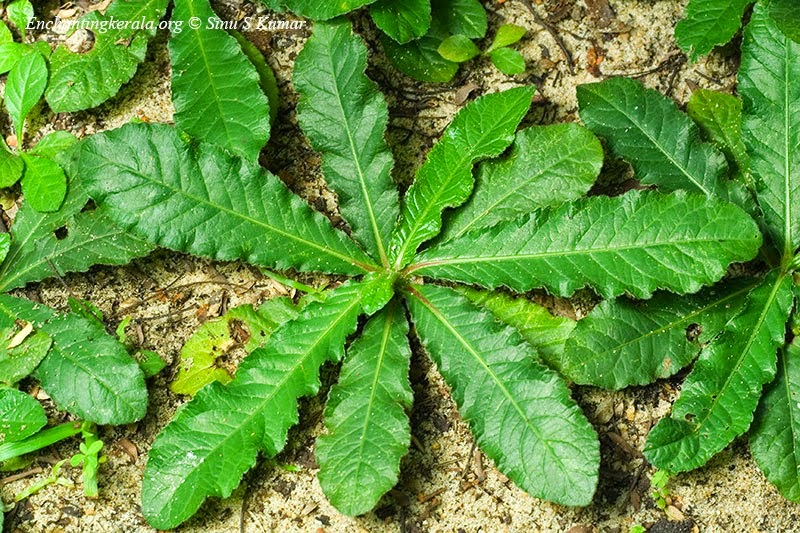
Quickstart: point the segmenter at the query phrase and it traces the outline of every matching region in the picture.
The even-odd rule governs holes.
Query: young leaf
[[[11,230],[13,239],[9,253],[0,267],[0,292],[23,286],[27,283],[71,272],[82,272],[97,264],[126,264],[135,258],[146,255],[153,250],[152,246],[128,234],[113,224],[101,209],[82,211],[89,200],[77,173],[73,173],[69,186],[69,192],[62,207],[56,213],[38,213],[26,202],[21,206]]]
[[[518,133],[508,156],[501,159],[484,162],[479,166],[473,193],[465,204],[459,209],[446,214],[446,223],[438,240],[445,241],[460,237],[471,231],[492,226],[503,220],[509,220],[543,207],[554,206],[583,196],[595,181],[602,167],[603,151],[599,141],[590,131],[575,124],[556,124],[545,126],[534,126],[523,130]]]
[[[772,0],[768,3],[769,11],[769,15],[779,29],[788,37],[797,43],[800,43],[800,4],[793,0]]]
[[[739,74],[739,91],[743,98],[743,136],[750,158],[750,168],[757,181],[757,197],[764,214],[767,232],[786,262],[800,243],[800,85],[796,81],[800,76],[800,45],[785,37],[768,17],[765,8],[758,4],[746,29],[742,47],[742,59]]]
[[[0,46],[5,44],[14,42],[13,36],[11,32],[4,22],[0,21]]]
[[[456,289],[473,303],[488,310],[497,318],[517,330],[527,342],[533,346],[544,361],[551,365],[562,357],[565,344],[576,325],[574,320],[559,316],[554,316],[544,307],[523,297],[515,297],[499,292],[482,291],[465,287]]]
[[[323,158],[322,169],[327,181],[337,194],[342,215],[348,222],[354,235],[376,259],[388,266],[386,247],[399,213],[397,189],[391,177],[393,158],[384,138],[388,115],[388,106],[372,81],[365,76],[367,50],[359,36],[354,36],[348,21],[334,23],[319,23],[295,62],[294,83],[300,96],[297,113],[299,122],[314,148],[320,152]]]
[[[243,342],[245,351],[249,353],[264,344],[275,329],[286,322],[297,317],[298,311],[289,298],[274,298],[261,305],[257,312],[251,305],[244,305],[231,309],[221,317],[204,323],[189,339],[182,348],[177,376],[169,388],[175,393],[193,395],[204,386],[214,381],[218,381],[225,384],[231,381],[232,377],[225,369],[216,365],[216,359],[225,355],[231,348]],[[237,334],[247,336],[247,341],[237,340]]]
[[[687,113],[699,126],[707,138],[717,144],[725,154],[730,164],[738,166],[742,172],[746,172],[749,166],[748,156],[743,142],[741,129],[742,107],[742,100],[736,97],[710,90],[701,89],[693,92],[687,104]]]
[[[25,39],[28,24],[33,19],[35,15],[33,6],[29,0],[13,0],[6,8],[8,19],[15,25]]]
[[[516,75],[525,72],[526,68],[526,64],[523,56],[518,51],[508,48],[500,48],[500,49],[493,51],[490,55],[492,62],[498,70],[507,75]]]
[[[169,46],[172,68],[172,98],[175,109],[174,119],[176,127],[201,140],[218,145],[255,163],[268,138],[270,129],[268,101],[260,87],[258,74],[233,36],[224,31],[208,28],[204,23],[195,28],[188,25],[183,30],[172,35]],[[204,21],[217,19],[208,0],[176,0],[173,16],[176,20],[188,21],[194,17]]]
[[[142,506],[144,515],[152,526],[162,529],[174,528],[192,515],[208,496],[227,497],[238,484],[244,472],[252,467],[260,449],[272,457],[283,448],[289,427],[297,422],[297,398],[316,393],[319,388],[318,370],[324,362],[340,360],[346,337],[355,330],[364,292],[370,288],[360,284],[347,284],[331,292],[324,302],[310,303],[297,318],[278,329],[264,348],[257,349],[242,362],[233,381],[227,385],[213,383],[201,389],[191,402],[183,406],[155,440],[149,454],[142,487]]]
[[[394,0],[379,0],[370,7],[370,14],[376,26],[392,39],[401,45],[413,40],[421,38],[428,32],[431,22],[431,6],[429,0],[405,0],[401,3]]]
[[[387,57],[396,68],[407,75],[419,81],[434,83],[442,83],[450,81],[459,69],[459,64],[445,59],[438,53],[438,48],[441,43],[448,35],[440,20],[433,18],[429,32],[420,38],[401,45],[386,35],[382,35],[381,42]]]
[[[47,65],[44,58],[39,53],[31,53],[20,58],[11,70],[6,81],[5,94],[5,104],[14,125],[18,141],[21,147],[23,138],[24,122],[28,114],[38,102],[43,94],[48,82],[48,74]]]
[[[731,262],[750,260],[761,246],[761,236],[755,223],[739,208],[726,202],[680,191],[667,195],[652,191],[632,192],[618,197],[593,196],[550,210],[541,210],[515,220],[500,223],[490,230],[472,233],[421,253],[407,270],[417,275],[477,284],[491,289],[504,285],[521,293],[540,286],[559,296],[569,296],[581,287],[590,286],[607,299],[627,293],[640,298],[649,298],[654,290],[662,288],[681,293],[691,293],[721,278]]]
[[[35,156],[27,154],[22,154],[25,165],[25,171],[21,184],[24,197],[34,210],[41,212],[52,212],[57,211],[63,202],[67,191],[67,180],[63,170],[56,162],[47,157]]]
[[[487,55],[494,51],[517,43],[524,35],[527,30],[523,27],[511,24],[503,24],[498,30],[490,46],[486,51]]]
[[[685,18],[677,23],[675,30],[675,35],[677,42],[681,49],[690,54],[691,61],[695,61],[701,56],[708,54],[715,46],[724,44],[731,40],[740,27],[743,14],[746,7],[751,4],[754,0],[690,0],[686,8]]]
[[[427,285],[411,287],[408,303],[412,318],[420,339],[450,387],[460,413],[470,425],[482,451],[496,463],[498,469],[531,495],[566,505],[586,505],[591,502],[598,478],[599,460],[599,444],[595,433],[558,375],[536,361],[536,353],[513,329],[498,322],[487,312],[475,307],[451,289]]]
[[[94,135],[83,142],[74,172],[87,179],[91,195],[103,204],[103,209],[117,224],[158,245],[220,260],[241,259],[256,265],[353,274],[372,268],[370,259],[344,233],[334,230],[326,219],[290,192],[280,180],[254,164],[230,155],[219,147],[204,143],[188,145],[184,142],[174,128],[163,125],[129,124],[119,129]]]
[[[86,53],[73,53],[64,45],[58,46],[51,58],[51,79],[45,96],[50,108],[56,113],[77,111],[95,107],[114,96],[124,84],[130,81],[146,54],[148,41],[156,31],[129,26],[124,28],[111,27],[105,32],[94,32],[94,46]],[[140,0],[136,1],[114,0],[103,15],[94,10],[79,20],[86,26],[105,24],[108,28],[112,19],[118,21],[141,21],[147,24],[157,24],[166,12],[168,0]]]
[[[37,144],[27,152],[32,155],[47,157],[55,160],[57,156],[68,149],[77,142],[76,136],[68,132],[59,130],[47,134],[41,138]]]
[[[604,301],[586,317],[580,321],[567,342],[562,357],[555,361],[555,367],[570,380],[579,384],[589,384],[609,389],[619,389],[633,385],[643,385],[672,375],[691,362],[704,344],[715,337],[732,317],[737,315],[754,283],[726,282],[704,290],[695,295],[679,296],[667,293],[658,293],[649,301],[637,302],[624,298]]]
[[[444,39],[437,49],[440,55],[446,59],[458,63],[465,62],[481,54],[480,49],[467,37],[463,35],[457,34]]]
[[[34,53],[30,47],[24,44],[13,42],[8,42],[0,45],[0,75],[1,75],[12,70],[19,60],[24,56],[30,53]]]
[[[0,314],[11,320],[19,318],[33,324],[34,328],[48,335],[52,340],[52,348],[36,369],[35,375],[47,392],[59,407],[86,420],[102,424],[121,425],[139,420],[144,416],[147,405],[147,391],[141,370],[122,345],[106,333],[102,327],[75,315],[61,315],[43,305],[5,295],[0,295]]]
[[[408,378],[411,353],[408,340],[408,324],[401,305],[395,303],[370,319],[361,335],[349,349],[338,382],[331,390],[325,411],[325,423],[329,433],[318,437],[316,449],[320,469],[318,476],[323,491],[334,506],[345,514],[354,516],[370,511],[382,496],[397,483],[401,458],[407,453],[410,442],[410,427],[406,411],[410,409],[413,401],[413,394]]]
[[[434,12],[434,18],[439,18],[451,35],[460,34],[472,39],[480,39],[485,36],[488,26],[486,12],[478,0],[432,0],[432,8]]]
[[[400,224],[392,236],[390,256],[396,267],[404,266],[411,260],[419,245],[439,233],[443,209],[460,205],[469,197],[473,186],[472,166],[478,160],[499,155],[513,140],[514,131],[530,107],[533,88],[524,87],[484,96],[471,103],[457,114],[439,142],[434,146],[405,196]]]
[[[11,388],[0,387],[0,443],[20,441],[34,434],[46,425],[47,417],[41,404],[31,396],[21,391]]]
[[[673,101],[654,90],[644,88],[640,82],[625,78],[614,78],[601,82],[578,86],[577,92],[581,119],[591,130],[607,139],[612,153],[630,162],[636,171],[637,179],[646,184],[654,184],[665,190],[685,189],[711,195],[720,192],[723,188],[722,180],[727,180],[727,167],[724,155],[711,145],[701,142],[697,126],[685,115],[677,109]]]
[[[795,341],[785,347],[780,355],[776,380],[767,387],[756,414],[750,434],[750,447],[754,458],[768,480],[775,485],[786,498],[796,503],[800,500],[800,347]]]
[[[12,187],[21,177],[24,171],[24,163],[21,157],[8,152],[4,147],[0,145],[0,188]]]
[[[791,277],[773,271],[758,288],[752,290],[740,315],[729,322],[720,336],[704,349],[682,387],[680,397],[673,406],[671,417],[663,419],[651,430],[644,451],[646,458],[657,467],[674,472],[690,470],[701,466],[749,427],[764,384],[772,380],[776,369],[776,350],[784,342],[785,325],[792,303]]]

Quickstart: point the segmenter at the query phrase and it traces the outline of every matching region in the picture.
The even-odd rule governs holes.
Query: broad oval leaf
[[[437,235],[441,227],[441,219],[444,209],[461,205],[470,195],[473,186],[472,165],[479,160],[499,155],[513,140],[514,132],[530,106],[534,88],[522,87],[484,96],[471,103],[459,112],[445,131],[441,140],[433,147],[405,196],[400,223],[391,240],[390,257],[397,268],[409,263],[420,244]]]
[[[119,425],[135,422],[144,416],[147,406],[147,390],[142,373],[137,363],[128,354],[124,347],[106,332],[101,325],[72,314],[62,315],[43,305],[5,295],[0,295],[0,314],[12,320],[19,318],[33,324],[35,329],[48,335],[52,340],[52,347],[35,371],[35,375],[57,406],[85,420],[101,424]]]
[[[643,183],[656,185],[667,191],[683,189],[710,195],[723,191],[728,180],[726,159],[723,154],[712,145],[701,142],[698,128],[686,115],[679,111],[673,101],[654,90],[645,88],[640,82],[626,78],[613,78],[601,82],[578,86],[577,92],[581,119],[595,133],[607,139],[611,150],[614,154],[630,162],[636,171],[636,177]]]
[[[8,4],[6,9],[8,18],[17,28],[25,39],[26,36],[28,23],[34,18],[35,15],[33,6],[30,0],[14,0]]]
[[[478,308],[450,289],[428,285],[410,287],[407,301],[417,333],[451,389],[453,398],[465,420],[469,423],[480,447],[502,472],[529,494],[565,505],[586,505],[590,503],[598,481],[599,445],[596,434],[572,398],[566,385],[557,374],[536,361],[536,353],[515,330],[495,320],[491,314]]]
[[[332,387],[325,409],[325,422],[328,432],[318,438],[316,448],[320,469],[318,476],[323,491],[334,506],[341,512],[353,516],[365,513],[374,508],[381,497],[397,483],[401,458],[407,453],[410,442],[410,427],[407,411],[411,409],[413,394],[408,378],[411,352],[408,340],[408,323],[400,304],[394,303],[370,319],[361,336],[349,348],[337,384]]]
[[[595,196],[579,200],[554,209],[538,211],[514,220],[500,223],[489,230],[474,232],[421,253],[407,271],[421,275],[495,288],[504,285],[521,293],[540,286],[559,296],[569,296],[582,287],[589,286],[608,299],[627,293],[639,298],[649,298],[654,290],[661,288],[680,293],[691,293],[722,278],[729,263],[753,259],[761,244],[761,235],[752,219],[738,207],[726,202],[680,191],[666,195],[653,191],[632,191],[622,196],[614,197]]]
[[[377,27],[393,40],[401,45],[422,37],[428,32],[431,22],[431,6],[429,0],[405,0],[401,3],[394,0],[379,0],[370,7],[370,14]]]
[[[25,201],[29,203],[33,209],[39,212],[56,212],[62,204],[67,192],[67,180],[63,170],[56,162],[47,157],[22,154],[25,165],[25,172],[21,184]]]
[[[397,189],[391,177],[393,158],[384,136],[388,119],[388,108],[382,94],[364,73],[367,65],[367,50],[362,40],[353,34],[348,21],[334,23],[318,23],[295,63],[294,84],[300,96],[297,113],[300,124],[314,148],[322,154],[322,169],[327,182],[337,194],[342,215],[348,222],[356,239],[384,265],[388,265],[386,249],[391,232],[396,223],[399,212]]]
[[[146,54],[148,41],[155,34],[154,30],[130,27],[124,28],[114,27],[105,32],[94,32],[94,44],[91,50],[85,53],[73,53],[64,45],[58,46],[51,58],[51,79],[46,94],[47,103],[55,113],[77,111],[97,106],[115,95],[124,84],[130,81]],[[103,15],[94,10],[80,19],[81,24],[109,25],[112,18],[118,21],[143,21],[154,26],[164,16],[169,0],[140,0],[136,1],[114,0]]]
[[[524,73],[526,69],[526,63],[524,58],[521,53],[510,48],[501,48],[494,51],[489,55],[496,68],[505,74],[511,76]]]
[[[685,52],[689,53],[692,62],[709,53],[714,47],[729,42],[740,27],[745,8],[754,0],[690,0],[686,8],[685,18],[676,24],[675,35],[678,44]]]
[[[241,259],[250,263],[269,267],[356,274],[375,268],[367,255],[343,233],[334,229],[328,220],[290,192],[279,179],[254,164],[230,155],[218,147],[204,143],[190,145],[184,142],[174,128],[165,125],[129,124],[119,129],[94,135],[82,143],[74,172],[86,178],[90,193],[115,222],[139,236],[161,246],[221,260]]]
[[[444,227],[441,235],[437,240],[442,242],[463,236],[470,231],[490,227],[503,220],[509,220],[543,207],[555,206],[567,201],[579,198],[587,192],[598,176],[603,163],[603,152],[600,143],[590,131],[575,124],[558,124],[545,126],[534,126],[518,132],[509,155],[501,159],[484,162],[478,168],[474,190],[468,201],[458,209],[446,214]]]
[[[31,396],[17,389],[0,387],[0,443],[20,441],[34,434],[46,425],[47,417],[41,404]]]
[[[171,85],[176,127],[201,140],[219,145],[253,162],[257,162],[260,151],[268,140],[270,128],[268,100],[260,88],[259,76],[254,66],[245,55],[234,37],[220,29],[210,29],[207,21],[195,29],[186,22],[182,31],[173,34],[169,43],[172,71]],[[194,18],[203,21],[219,20],[207,0],[176,0],[173,15],[174,20],[189,21]]]
[[[795,341],[785,347],[780,354],[776,379],[767,387],[757,411],[749,437],[751,452],[758,465],[768,480],[776,486],[784,497],[795,502],[800,502],[800,346]]]
[[[687,471],[702,466],[714,455],[749,428],[764,385],[773,379],[776,369],[776,351],[785,339],[785,325],[793,300],[791,277],[772,271],[759,287],[752,290],[740,315],[730,321],[720,336],[704,349],[681,388],[681,395],[673,406],[671,416],[660,421],[650,432],[644,450],[645,458],[658,467],[673,472]]]
[[[6,81],[5,92],[5,104],[14,125],[19,144],[23,144],[24,122],[28,114],[38,102],[43,94],[48,84],[48,72],[46,60],[38,53],[28,53],[19,59],[9,73]]]
[[[359,284],[346,284],[328,294],[324,302],[310,303],[294,321],[287,322],[275,332],[267,345],[254,351],[240,365],[232,382],[225,386],[215,382],[205,387],[187,404],[181,407],[173,419],[156,438],[150,451],[142,487],[142,510],[149,524],[160,529],[174,528],[195,513],[205,499],[211,496],[227,497],[235,489],[244,473],[254,465],[258,452],[263,450],[270,456],[277,454],[284,446],[288,429],[298,421],[297,398],[316,393],[320,385],[318,374],[320,366],[327,361],[339,361],[346,337],[355,331],[364,292],[370,288]]]
[[[556,361],[556,368],[571,381],[580,384],[589,384],[609,389],[619,389],[633,385],[643,385],[672,375],[691,362],[704,344],[715,337],[724,327],[728,321],[739,313],[748,293],[756,283],[724,282],[690,296],[680,296],[667,293],[657,293],[652,299],[642,302],[621,298],[602,302],[586,317],[579,321],[566,344],[563,356]]]
[[[746,28],[742,48],[742,59],[739,74],[739,91],[743,99],[743,136],[750,160],[750,168],[756,180],[756,196],[764,215],[766,231],[772,238],[784,261],[789,261],[800,242],[800,85],[796,80],[800,79],[800,46],[782,34],[766,14],[766,9],[759,4],[755,9],[751,21]]]
[[[61,153],[66,151],[77,142],[76,136],[66,131],[56,130],[43,136],[34,147],[26,152],[31,155],[47,157],[55,160]]]
[[[24,44],[9,41],[0,45],[0,74],[4,74],[12,70],[19,60],[25,55],[29,53],[35,53],[30,47]]]

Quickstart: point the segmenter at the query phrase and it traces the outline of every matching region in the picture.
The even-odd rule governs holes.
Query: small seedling
[[[470,60],[479,55],[488,56],[497,69],[508,75],[520,74],[525,71],[525,61],[521,54],[508,47],[519,41],[524,35],[526,30],[519,26],[508,24],[500,27],[490,47],[483,54],[472,40],[463,35],[454,35],[444,40],[439,46],[438,51],[445,59],[458,63],[462,63]]]
[[[82,475],[85,495],[89,498],[98,498],[98,490],[97,475],[99,466],[107,461],[107,456],[99,454],[105,445],[96,435],[97,428],[93,423],[84,422],[81,428],[81,433],[84,441],[80,444],[80,452],[72,456],[70,460],[70,465],[74,467],[78,466],[82,466]]]
[[[654,490],[651,494],[658,508],[662,510],[666,509],[668,504],[667,499],[669,496],[669,490],[666,488],[670,478],[670,474],[664,470],[657,470],[653,475],[651,479],[651,486]]]

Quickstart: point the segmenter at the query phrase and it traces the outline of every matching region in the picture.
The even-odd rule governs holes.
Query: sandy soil
[[[342,516],[326,502],[315,476],[314,438],[322,430],[321,413],[325,392],[302,402],[301,425],[291,432],[288,448],[274,461],[261,461],[230,499],[209,501],[180,531],[325,531],[482,532],[509,531],[627,532],[633,524],[643,524],[654,532],[703,531],[792,531],[799,507],[785,501],[756,468],[743,441],[737,441],[701,470],[672,479],[669,513],[658,510],[649,495],[649,478],[653,471],[640,454],[649,427],[667,413],[678,392],[679,378],[617,393],[579,387],[574,392],[599,433],[602,445],[601,481],[593,505],[579,509],[566,508],[529,497],[496,471],[475,447],[466,425],[461,421],[441,379],[424,354],[415,353],[412,380],[415,392],[412,447],[403,464],[400,482],[371,513],[354,519]],[[526,74],[510,78],[500,74],[484,59],[467,64],[450,85],[422,85],[397,74],[387,63],[368,21],[356,18],[356,27],[364,33],[373,51],[369,73],[387,95],[392,116],[388,137],[397,158],[396,180],[407,184],[432,143],[467,97],[523,84],[535,84],[540,91],[525,124],[577,121],[575,86],[615,75],[632,76],[684,103],[694,87],[732,90],[737,62],[735,45],[716,52],[696,65],[689,65],[674,43],[672,32],[686,2],[679,0],[609,0],[610,11],[600,1],[540,0],[532,2],[536,17],[521,0],[484,1],[490,13],[490,36],[500,23],[511,22],[530,29],[520,46],[530,68]],[[124,268],[94,268],[89,274],[66,276],[66,286],[52,280],[18,292],[63,309],[70,294],[93,301],[114,324],[129,315],[141,329],[143,347],[156,350],[172,365],[184,341],[203,320],[217,315],[226,306],[256,302],[291,291],[247,266],[216,263],[162,251]],[[139,424],[102,430],[110,461],[101,469],[101,496],[96,502],[83,497],[78,469],[66,469],[64,474],[76,487],[50,486],[20,504],[6,517],[7,532],[150,531],[139,510],[139,488],[150,443],[183,399],[167,389],[176,369],[172,366],[150,381],[150,410]],[[247,35],[260,47],[279,77],[282,98],[279,117],[262,162],[317,208],[337,219],[335,201],[320,179],[318,160],[296,127],[290,69],[308,31]],[[116,98],[91,112],[57,116],[45,109],[36,127],[39,134],[65,128],[81,136],[118,126],[135,117],[156,122],[171,121],[167,35],[161,34],[152,42],[147,63]],[[49,464],[76,451],[77,442],[71,441],[52,448],[32,465],[49,470]],[[0,493],[6,503],[43,473],[1,485]],[[221,14],[233,18],[256,9],[250,2],[217,2]],[[555,310],[582,315],[588,308],[586,297],[570,302],[551,302]],[[610,182],[625,178],[617,165],[603,177]],[[302,280],[323,287],[332,281],[323,277]],[[63,36],[42,35],[46,39],[59,42]],[[52,411],[54,423],[64,417]]]

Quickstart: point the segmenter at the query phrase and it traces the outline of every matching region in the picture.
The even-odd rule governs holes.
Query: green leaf
[[[527,30],[523,27],[511,24],[502,24],[498,30],[490,46],[486,51],[487,55],[494,51],[517,43],[525,34]]]
[[[234,37],[240,46],[242,51],[255,68],[259,78],[259,85],[266,96],[269,104],[270,126],[273,124],[277,117],[280,97],[279,92],[278,83],[273,70],[266,61],[260,49],[248,40],[239,32],[230,29],[230,34]]]
[[[599,444],[595,433],[558,375],[536,361],[536,353],[515,330],[498,322],[487,312],[475,307],[451,289],[428,285],[411,287],[408,305],[419,337],[447,383],[462,416],[469,424],[482,451],[494,461],[498,469],[531,495],[566,505],[589,505],[598,482]]]
[[[14,317],[0,314],[0,383],[10,386],[31,374],[48,352],[51,346],[52,342],[48,335],[37,331],[26,331],[28,324],[22,321],[16,321]]]
[[[12,70],[19,60],[24,56],[32,52],[32,49],[28,45],[12,42],[8,42],[0,45],[0,75]]]
[[[191,516],[208,496],[228,497],[238,484],[244,472],[253,466],[260,449],[272,457],[283,448],[289,427],[298,422],[297,398],[317,393],[320,385],[318,375],[320,366],[327,361],[339,361],[346,337],[355,331],[365,287],[359,284],[346,284],[330,293],[324,302],[313,302],[303,309],[297,319],[286,323],[274,333],[266,346],[256,350],[241,363],[232,382],[227,385],[213,383],[201,389],[191,402],[183,406],[155,440],[150,451],[142,488],[142,508],[149,525],[161,529],[173,528]]]
[[[503,285],[520,292],[541,286],[557,296],[569,296],[584,286],[590,286],[604,297],[610,298],[627,293],[639,298],[649,298],[654,290],[661,288],[680,293],[691,293],[722,278],[729,263],[750,260],[761,246],[761,236],[755,223],[739,208],[729,203],[681,191],[667,195],[652,191],[632,192],[616,197],[593,196],[550,210],[541,210],[515,220],[500,223],[489,231],[475,232],[423,252],[408,269],[409,273],[480,285],[491,289]]]
[[[33,6],[29,0],[16,0],[7,5],[6,10],[9,21],[15,25],[25,39],[28,24],[33,19],[35,15]]]
[[[769,15],[779,29],[788,37],[797,43],[800,43],[800,4],[793,0],[771,0],[768,4],[769,10]]]
[[[431,23],[431,8],[429,0],[405,0],[401,3],[394,0],[379,0],[370,7],[370,14],[376,26],[397,43],[404,44],[424,36],[429,30]]]
[[[45,96],[51,109],[56,113],[77,111],[95,107],[114,96],[124,84],[130,81],[146,54],[148,41],[155,35],[155,31],[138,28],[110,28],[111,20],[122,21],[142,21],[146,24],[156,25],[166,12],[168,0],[140,0],[136,1],[114,0],[103,15],[95,10],[82,17],[79,23],[89,26],[93,25],[110,27],[107,32],[94,32],[94,45],[90,51],[83,53],[73,53],[64,45],[58,46],[51,58],[51,79]]]
[[[532,345],[547,364],[552,365],[554,361],[559,361],[563,354],[565,344],[576,325],[574,320],[559,316],[554,316],[544,307],[523,297],[514,297],[504,293],[485,291],[464,287],[460,287],[456,289],[465,296],[473,303],[486,309],[500,320],[516,329],[528,343]]]
[[[776,379],[766,389],[755,416],[749,439],[751,452],[759,467],[769,481],[778,487],[779,491],[788,499],[795,502],[800,501],[800,406],[800,348],[796,341],[784,347],[780,355]]]
[[[603,164],[603,151],[599,141],[589,130],[574,124],[557,124],[545,126],[534,126],[523,130],[518,133],[507,157],[482,163],[478,169],[474,190],[468,201],[460,208],[447,214],[440,241],[458,238],[470,231],[489,227],[501,221],[512,219],[542,207],[555,206],[567,201],[582,197],[590,188],[598,176]]]
[[[486,12],[478,0],[432,0],[433,19],[440,19],[450,34],[460,34],[472,39],[480,39],[485,36],[488,26]]]
[[[10,248],[10,235],[7,233],[0,233],[0,264],[4,260],[8,253]]]
[[[34,434],[46,425],[47,417],[43,408],[39,402],[29,395],[16,389],[0,387],[0,443],[20,441]]]
[[[388,115],[388,109],[385,100],[372,81],[364,74],[367,64],[367,49],[360,37],[353,35],[349,21],[334,23],[317,23],[312,34],[295,63],[294,84],[300,96],[297,112],[299,122],[314,148],[322,154],[322,169],[327,182],[337,194],[342,215],[348,222],[356,239],[376,258],[384,265],[388,265],[386,249],[390,235],[399,214],[397,190],[391,176],[393,161],[391,152],[384,139]]]
[[[343,14],[348,13],[361,7],[373,3],[377,0],[338,0],[334,1],[326,0],[266,0],[267,4],[274,9],[282,6],[301,16],[309,18],[315,21],[322,21],[331,19]]]
[[[776,350],[784,342],[785,326],[792,303],[791,277],[772,272],[759,287],[752,290],[741,314],[729,322],[720,336],[704,349],[681,388],[681,395],[673,406],[671,417],[663,419],[651,430],[644,451],[646,458],[657,467],[674,472],[690,470],[701,466],[749,427],[764,384],[771,381],[776,372]]]
[[[260,88],[259,76],[254,66],[243,53],[235,38],[224,31],[210,28],[204,23],[196,29],[186,23],[183,31],[172,34],[169,45],[172,68],[172,98],[175,109],[174,120],[177,128],[200,140],[218,145],[253,162],[257,162],[260,151],[268,141],[270,129],[268,100]],[[185,21],[195,18],[205,21],[219,20],[207,0],[176,0],[173,19]]]
[[[500,49],[493,51],[490,55],[492,62],[498,70],[507,75],[515,75],[524,73],[526,69],[526,65],[524,57],[517,51],[509,48],[500,48]]]
[[[68,149],[77,142],[76,136],[68,132],[59,130],[49,133],[42,137],[36,145],[27,152],[31,155],[41,156],[55,159],[61,153]]]
[[[441,56],[447,60],[459,63],[465,62],[477,56],[481,53],[479,48],[473,43],[471,39],[463,35],[457,34],[444,39],[438,47],[437,50]]]
[[[57,406],[85,420],[103,424],[118,425],[135,422],[144,416],[147,406],[147,391],[142,373],[137,364],[127,353],[125,349],[100,326],[83,318],[73,315],[62,315],[43,305],[5,295],[0,295],[0,314],[11,320],[18,318],[32,323],[36,329],[48,335],[52,340],[52,348],[36,369],[35,375]]]
[[[5,44],[14,42],[13,36],[11,32],[4,22],[0,21],[0,46]]]
[[[751,4],[754,0],[690,0],[686,8],[685,18],[677,23],[675,30],[675,36],[679,47],[689,54],[691,61],[695,61],[701,56],[708,54],[715,46],[724,44],[730,41],[740,27],[743,14],[746,7]]]
[[[442,27],[441,22],[433,19],[428,33],[419,39],[413,40],[406,44],[400,45],[387,35],[382,36],[381,41],[385,54],[395,68],[407,75],[419,81],[433,83],[444,83],[450,81],[459,69],[459,64],[445,59],[438,53],[438,47],[448,34]]]
[[[90,193],[117,224],[160,246],[222,260],[242,259],[250,263],[282,269],[288,268],[354,274],[372,268],[371,261],[344,233],[334,230],[326,219],[290,192],[280,180],[254,164],[228,154],[220,148],[206,143],[187,145],[174,129],[164,125],[129,124],[119,129],[94,135],[84,142],[74,172],[87,179]]]
[[[729,163],[737,165],[743,172],[747,170],[749,165],[747,153],[742,138],[741,126],[742,110],[742,102],[739,98],[726,94],[704,89],[700,89],[693,92],[687,104],[687,114],[698,124],[706,138],[717,144],[725,154]]]
[[[225,384],[231,381],[232,377],[224,368],[216,365],[216,360],[225,355],[233,348],[240,345],[249,353],[264,344],[275,329],[284,323],[297,317],[298,311],[289,298],[276,298],[263,303],[257,311],[250,305],[239,306],[231,309],[221,317],[204,323],[189,339],[181,350],[177,376],[170,386],[171,391],[180,394],[194,395],[204,386],[214,381],[218,381]],[[246,335],[246,340],[240,337]]]
[[[408,324],[401,305],[394,303],[368,321],[362,335],[350,347],[341,370],[339,381],[331,390],[325,411],[325,422],[328,432],[317,439],[316,451],[320,469],[318,476],[323,491],[334,506],[342,513],[353,516],[369,512],[384,494],[397,484],[401,458],[407,453],[410,442],[410,427],[407,411],[411,409],[413,394],[408,378],[411,353],[408,338]]]
[[[25,167],[22,158],[7,151],[4,147],[0,145],[0,188],[12,187],[22,176]]]
[[[22,56],[10,71],[6,82],[5,93],[5,104],[14,125],[19,145],[22,147],[24,126],[24,122],[27,116],[42,96],[48,83],[48,71],[45,59],[39,53],[33,53]]]
[[[727,165],[723,154],[710,144],[701,142],[697,126],[684,114],[678,110],[674,102],[653,89],[645,89],[640,82],[625,78],[614,78],[601,82],[579,86],[577,90],[581,119],[591,130],[607,139],[611,150],[615,155],[629,161],[635,169],[637,178],[644,184],[654,184],[665,190],[685,189],[711,195],[723,190],[723,180],[727,181]]]
[[[470,195],[473,186],[472,165],[479,160],[499,155],[514,140],[514,132],[530,106],[534,88],[524,87],[484,96],[469,104],[457,114],[439,141],[429,153],[425,162],[418,171],[415,181],[406,193],[400,223],[392,237],[389,256],[397,268],[408,264],[420,244],[437,235],[441,227],[441,219],[444,209],[461,205]]]
[[[34,210],[41,212],[56,212],[63,203],[67,190],[67,180],[63,170],[56,162],[47,157],[35,156],[27,154],[22,154],[25,165],[25,170],[21,184],[24,197]]]
[[[800,45],[785,37],[768,18],[760,3],[755,9],[742,43],[742,58],[739,76],[739,91],[743,99],[743,137],[750,159],[750,168],[756,180],[757,198],[765,216],[766,231],[772,238],[784,261],[788,261],[800,242],[800,84],[796,83],[800,76]]]
[[[129,263],[132,259],[146,255],[153,250],[152,246],[128,234],[113,224],[101,209],[83,210],[89,199],[76,172],[72,172],[67,196],[60,210],[54,213],[37,213],[26,201],[20,209],[11,230],[13,238],[8,256],[0,267],[0,292],[23,286],[27,283],[71,272],[82,272],[97,264],[117,265]]]
[[[739,313],[747,295],[756,283],[725,282],[706,289],[695,295],[679,296],[667,293],[658,293],[650,300],[638,302],[624,298],[604,301],[578,323],[566,345],[563,355],[554,365],[565,377],[579,384],[589,384],[609,389],[619,389],[632,385],[643,385],[674,374],[693,360],[703,345],[715,337],[724,327],[728,321]]]

